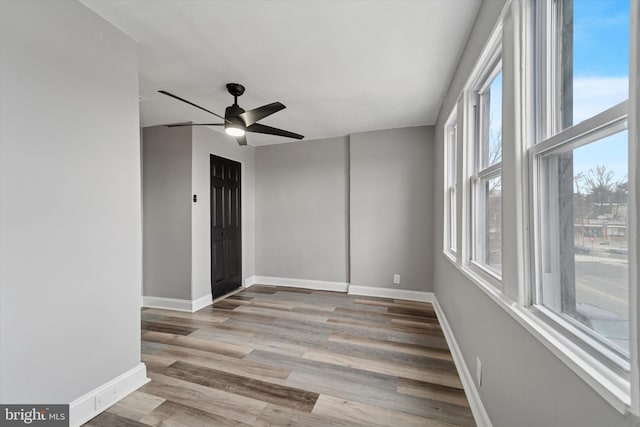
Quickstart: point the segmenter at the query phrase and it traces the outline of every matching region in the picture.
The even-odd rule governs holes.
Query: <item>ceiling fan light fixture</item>
[[[226,108],[224,116],[215,113],[190,101],[163,90],[157,92],[175,99],[211,114],[224,120],[224,123],[184,123],[167,125],[171,127],[178,126],[224,126],[225,133],[235,138],[237,143],[242,146],[247,145],[245,134],[249,132],[299,139],[304,139],[303,135],[260,124],[258,121],[286,108],[285,105],[279,102],[275,102],[247,111],[238,105],[237,98],[243,94],[245,90],[244,86],[236,83],[228,83],[227,88],[228,92],[234,97],[234,103]]]
[[[245,130],[240,127],[232,124],[230,125],[225,126],[225,131],[228,135],[236,137],[244,136],[245,134]]]

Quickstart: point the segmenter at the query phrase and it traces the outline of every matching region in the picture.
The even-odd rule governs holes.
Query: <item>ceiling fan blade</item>
[[[224,124],[222,123],[180,123],[178,124],[170,124],[165,126],[170,127],[174,127],[193,126],[224,126]]]
[[[268,126],[256,123],[247,127],[245,131],[252,132],[280,136],[298,139],[302,139],[305,137],[302,135],[287,131]]]
[[[238,115],[242,118],[242,119],[247,127],[252,125],[263,118],[275,113],[281,110],[286,108],[286,106],[279,102],[275,102],[245,112]]]
[[[217,114],[211,111],[180,97],[176,95],[170,93],[163,90],[158,91],[158,92],[168,96],[186,103],[197,108],[214,115],[228,122],[228,120],[224,117]]]
[[[243,146],[247,145],[247,140],[245,135],[236,137],[235,138],[237,142],[240,146]]]

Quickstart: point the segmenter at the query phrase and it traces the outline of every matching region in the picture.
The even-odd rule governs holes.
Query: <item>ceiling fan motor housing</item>
[[[238,105],[234,104],[226,108],[225,113],[225,119],[235,125],[245,128],[246,126],[243,120],[238,116],[246,111]]]

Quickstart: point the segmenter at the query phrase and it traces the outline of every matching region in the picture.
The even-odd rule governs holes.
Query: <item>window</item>
[[[640,414],[640,386],[640,365],[632,344],[639,339],[638,310],[638,198],[640,97],[640,2],[633,0],[542,0],[506,2],[499,18],[463,88],[455,119],[450,117],[443,127],[445,154],[444,198],[445,254],[456,248],[455,267],[614,407],[618,412]],[[458,158],[458,182],[451,175],[454,149]],[[452,143],[452,132],[459,132],[457,146]]]
[[[488,70],[475,92],[473,109],[474,113],[474,140],[473,173],[471,181],[473,199],[472,204],[472,256],[471,260],[494,278],[500,279],[502,268],[502,205],[501,201],[502,177],[502,78],[501,65],[499,58]]]
[[[445,199],[444,203],[445,209],[445,225],[444,248],[445,252],[455,257],[456,251],[457,232],[456,228],[457,208],[456,204],[457,168],[457,114],[454,109],[445,127]]]
[[[628,154],[627,107],[629,72],[630,0],[558,0],[542,2],[537,14],[538,48],[536,83],[539,89],[537,100],[538,114],[537,144],[530,148],[533,178],[532,203],[535,208],[534,218],[535,284],[531,302],[546,319],[577,341],[594,351],[596,356],[622,369],[629,369],[630,347],[629,317],[628,192]]]

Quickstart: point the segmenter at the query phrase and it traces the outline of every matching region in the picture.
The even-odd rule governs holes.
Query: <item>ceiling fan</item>
[[[237,83],[230,83],[226,85],[228,91],[234,98],[234,103],[226,108],[224,117],[176,95],[163,90],[158,91],[161,93],[212,114],[224,120],[224,123],[187,123],[167,125],[168,127],[189,126],[224,126],[226,133],[234,137],[239,145],[247,145],[246,132],[252,132],[280,136],[298,139],[304,139],[303,135],[272,127],[257,123],[260,120],[287,107],[278,101],[247,111],[240,107],[237,102],[237,98],[245,92],[245,87]]]

